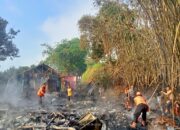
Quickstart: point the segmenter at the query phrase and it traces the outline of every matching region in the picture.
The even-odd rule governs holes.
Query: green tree
[[[86,51],[81,49],[80,46],[80,42],[78,38],[73,38],[75,39],[68,40],[64,40],[60,43],[57,44],[55,48],[53,48],[50,46],[46,44],[42,45],[46,47],[46,51],[45,49],[44,52],[47,56],[45,62],[51,66],[56,68],[62,72],[76,74],[82,74],[86,69],[85,59],[86,55]]]
[[[11,59],[15,58],[13,57],[18,57],[18,53],[19,51],[16,47],[12,40],[13,40],[19,31],[15,31],[15,30],[11,28],[8,33],[7,31],[6,33],[6,28],[8,23],[7,21],[0,17],[0,61],[4,61],[5,60],[9,57]]]
[[[125,1],[111,0],[113,1],[105,0],[94,0],[95,5],[99,7],[99,11],[96,16],[83,16],[79,21],[79,26],[81,33],[81,46],[88,50],[88,56],[93,59],[97,62],[104,62],[106,69],[114,81],[114,83],[123,78],[126,82],[136,84],[143,87],[146,86],[156,86],[162,84],[162,83],[167,84],[176,85],[176,86],[180,84],[179,72],[180,60],[180,48],[180,35],[179,31],[180,26],[179,17],[180,19],[179,10],[179,0],[166,1],[160,0],[134,0],[136,1],[129,0]]]
[[[83,16],[79,21],[79,26],[81,33],[81,46],[89,51],[89,56],[97,62],[101,62],[105,63],[105,68],[106,73],[111,76],[104,76],[107,77],[111,77],[111,78],[115,84],[121,81],[131,84],[136,84],[139,86],[144,86],[150,84],[152,85],[152,81],[157,83],[157,79],[160,75],[161,65],[160,67],[158,61],[160,61],[158,46],[157,41],[151,27],[146,22],[138,11],[138,8],[130,7],[128,3],[121,3],[117,1],[97,0],[97,6],[100,8],[98,14],[95,16]]]

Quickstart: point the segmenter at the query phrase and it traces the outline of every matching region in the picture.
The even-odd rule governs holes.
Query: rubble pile
[[[3,118],[1,118],[0,123],[1,124],[0,129],[7,129],[12,130],[10,129],[27,130],[31,130],[38,129],[42,130],[42,129],[58,130],[85,130],[86,127],[94,127],[99,125],[99,130],[102,126],[102,125],[101,121],[92,114],[90,113],[88,113],[83,116],[81,116],[77,114],[74,112],[59,112],[61,111],[55,112],[49,112],[45,110],[39,110],[41,111],[28,112],[15,117],[16,114],[15,113],[13,114],[14,116],[6,115],[5,114]]]
[[[179,126],[177,121],[175,120],[173,120],[172,116],[171,118],[166,116],[157,116],[155,120],[151,121],[151,125],[152,123],[154,127],[161,126],[162,130],[163,128],[166,129],[173,129],[173,127],[178,128]]]
[[[93,104],[93,102],[88,101],[81,103],[83,102],[77,102],[77,107],[75,107],[79,109],[76,109],[79,113],[80,114],[87,112],[87,111],[92,113],[97,117],[104,123],[106,124],[106,128],[107,127],[111,130],[117,130],[121,129],[122,130],[126,130],[129,125],[130,118],[129,115],[133,112],[128,112],[126,111],[121,103],[115,100],[113,101],[108,101],[104,102],[100,101],[101,102],[96,102],[96,104]]]
[[[126,130],[128,128],[129,124],[127,117],[124,113],[115,111],[116,110],[113,110],[109,112],[104,115],[103,114],[101,120],[102,118],[103,122],[104,120],[107,126],[110,130]]]
[[[110,102],[106,102],[105,104],[101,102],[96,102],[96,105],[94,102],[90,101],[79,101],[68,104],[64,102],[51,104],[46,104],[46,106],[40,108],[38,107],[24,107],[8,110],[8,109],[3,111],[0,118],[0,129],[5,129],[10,130],[14,129],[25,130],[32,130],[30,129],[37,130],[49,129],[56,130],[56,129],[63,130],[84,130],[88,129],[94,130],[92,129],[101,130],[106,130],[107,128],[111,130],[126,129],[126,126],[128,126],[128,120],[125,113],[122,112],[122,109],[119,104]],[[91,128],[88,127],[93,127]]]
[[[13,129],[20,130],[129,130],[129,125],[132,120],[133,110],[129,111],[125,110],[123,106],[120,102],[114,101],[99,102],[95,102],[87,100],[68,103],[62,100],[56,100],[56,102],[48,104],[42,107],[37,106],[39,105],[22,107],[12,108],[6,109],[1,106],[0,113],[0,130],[15,130]],[[173,125],[171,121],[164,119],[165,123],[161,124],[163,122],[158,122],[159,119],[157,113],[152,112],[148,114],[148,130],[160,130],[168,128]]]

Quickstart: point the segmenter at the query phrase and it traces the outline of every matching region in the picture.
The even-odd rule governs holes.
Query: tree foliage
[[[79,21],[79,26],[81,33],[81,46],[88,51],[88,56],[93,59],[97,62],[101,62],[105,63],[107,73],[109,74],[110,79],[115,81],[112,83],[117,83],[121,80],[129,84],[135,84],[139,86],[153,86],[163,82],[166,83],[170,83],[170,81],[164,77],[171,76],[172,69],[171,65],[174,63],[173,69],[174,80],[178,82],[179,68],[179,37],[178,27],[179,19],[178,2],[173,1],[169,2],[159,1],[158,0],[154,2],[153,0],[147,1],[140,0],[134,1],[127,1],[123,2],[102,0],[95,0],[96,4],[99,8],[99,13],[95,16],[91,16],[87,15],[82,17]],[[173,53],[173,59],[171,58]],[[175,36],[177,37],[175,40]]]
[[[162,58],[158,61],[163,64],[161,73],[163,78],[166,83],[171,84],[171,86],[178,86],[180,81],[179,82],[180,69],[179,71],[180,65],[180,15],[180,1],[178,0],[171,0],[167,1],[159,0],[154,1],[152,0],[137,0],[135,4],[140,14],[142,14],[143,19],[144,19],[149,22],[150,25],[154,34],[155,34],[157,42],[157,46],[159,46],[160,55],[158,56]]]
[[[80,45],[79,47],[80,42],[78,38],[75,38],[71,40],[64,40],[60,43],[57,44],[55,48],[53,48],[48,45],[46,45],[46,50],[43,52],[48,55],[47,56],[46,60],[44,61],[51,66],[56,68],[62,72],[69,73],[77,74],[81,74],[85,71],[86,67],[85,61],[86,51],[82,50],[81,51]]]
[[[6,28],[8,23],[7,21],[0,17],[0,61],[4,61],[5,60],[9,57],[11,59],[15,58],[13,57],[18,57],[18,53],[19,51],[16,47],[14,43],[13,45],[13,40],[19,31],[15,31],[15,30],[11,28],[8,33],[7,31],[6,33]]]
[[[134,67],[148,62],[142,60],[148,60],[144,56],[151,51],[138,51],[141,49],[147,50],[145,46],[149,43],[146,41],[142,35],[144,35],[150,32],[145,33],[145,28],[138,28],[138,25],[136,21],[137,17],[137,12],[133,9],[129,9],[127,5],[122,5],[116,2],[108,2],[108,4],[103,4],[100,9],[98,15],[95,17],[89,16],[85,16],[79,21],[79,25],[81,32],[81,44],[86,46],[89,50],[90,56],[91,57],[99,62],[102,61],[106,62],[106,66],[113,80],[119,80],[122,76],[129,80],[127,82],[131,81],[133,84],[135,75],[132,76],[129,71],[134,71]],[[141,70],[138,70],[142,72],[142,68],[138,68]],[[138,42],[142,40],[144,42]],[[147,49],[153,49],[152,47]],[[143,61],[139,62],[139,59]]]
[[[96,79],[96,74],[100,73],[100,72],[103,68],[103,64],[97,63],[98,64],[94,64],[92,65],[87,67],[86,71],[83,73],[82,78],[82,82],[85,83],[90,83],[91,81],[95,81]]]

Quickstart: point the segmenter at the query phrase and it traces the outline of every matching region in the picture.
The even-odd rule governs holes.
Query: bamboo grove
[[[124,83],[137,85],[139,87],[150,87],[171,85],[176,88],[180,85],[180,12],[180,0],[146,0],[120,1],[98,0],[94,0],[95,6],[99,9],[97,14],[94,16],[86,15],[81,18],[78,23],[81,34],[80,40],[82,48],[88,50],[88,58],[93,60],[96,63],[100,63],[103,65],[96,75],[106,78],[109,82],[108,86],[117,86],[115,85]]]

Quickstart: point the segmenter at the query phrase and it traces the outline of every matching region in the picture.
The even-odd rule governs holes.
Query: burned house
[[[32,68],[17,76],[18,82],[21,82],[22,92],[23,90],[24,95],[28,97],[29,96],[33,93],[37,91],[41,85],[41,84],[46,82],[47,84],[47,92],[49,93],[56,92],[60,92],[61,88],[61,80],[60,75],[57,71],[45,64],[41,64],[37,66]]]

